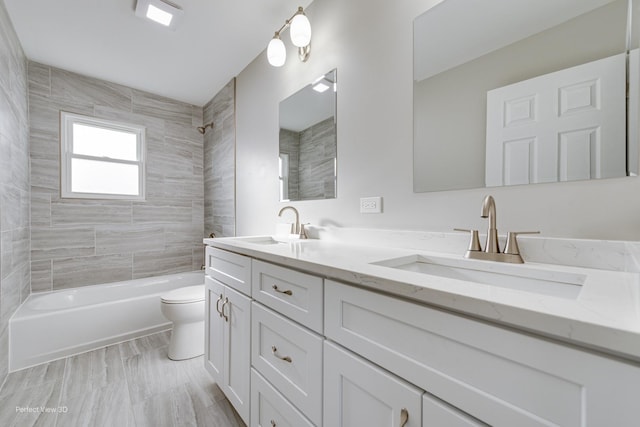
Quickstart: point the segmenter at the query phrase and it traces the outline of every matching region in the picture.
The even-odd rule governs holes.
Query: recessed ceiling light
[[[151,20],[155,22],[175,30],[177,23],[183,12],[178,6],[163,0],[138,0],[136,6],[136,16]]]
[[[313,86],[313,90],[314,90],[320,93],[324,92],[330,88],[330,86],[329,86],[323,82],[318,82]]]

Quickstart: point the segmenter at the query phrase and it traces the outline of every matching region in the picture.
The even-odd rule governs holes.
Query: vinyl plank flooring
[[[183,361],[170,361],[167,356],[167,350],[170,339],[170,330],[158,333],[11,373],[0,392],[0,427],[29,427],[33,426],[54,427],[80,426],[157,427],[246,427],[217,385],[205,370],[203,356]]]

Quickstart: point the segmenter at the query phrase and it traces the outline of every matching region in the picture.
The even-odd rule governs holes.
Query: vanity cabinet
[[[638,423],[637,397],[640,393],[640,368],[625,362],[558,343],[352,286],[325,280],[325,336],[424,390],[437,399],[424,404],[425,424],[429,417],[460,415],[456,408],[482,422],[496,426],[526,426],[559,425],[566,426],[603,425],[632,426]],[[337,368],[328,362],[325,366],[325,378],[331,378],[330,370]],[[463,425],[474,425],[475,420],[461,418]],[[332,391],[325,391],[325,401],[330,396]],[[325,347],[325,360],[330,360],[328,352]]]
[[[205,331],[205,367],[232,404],[245,423],[249,424],[250,406],[250,355],[251,299],[237,290],[239,281],[238,277],[251,277],[250,268],[250,258],[217,250],[207,247],[207,274],[205,278],[206,300]],[[250,278],[246,282],[247,286],[241,288],[250,290]],[[211,276],[224,278],[223,282]],[[228,270],[234,274],[223,274]],[[226,271],[228,266],[233,267]],[[234,286],[226,284],[231,282]]]

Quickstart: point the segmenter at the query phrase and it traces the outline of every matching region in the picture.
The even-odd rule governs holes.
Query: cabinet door
[[[225,338],[225,322],[219,311],[223,303],[224,295],[224,286],[216,280],[209,277],[205,277],[206,291],[206,302],[205,331],[205,367],[219,385],[223,383]]]
[[[225,302],[223,312],[223,318],[225,322],[225,340],[224,365],[225,369],[224,376],[223,391],[245,423],[249,425],[250,377],[250,304],[251,300],[242,294],[225,286]]]
[[[365,426],[370,427],[418,427],[422,426],[421,390],[357,356],[329,342],[325,342],[324,359],[324,425],[335,427]]]

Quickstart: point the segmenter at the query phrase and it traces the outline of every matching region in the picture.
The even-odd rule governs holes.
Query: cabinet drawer
[[[321,334],[323,330],[323,282],[322,278],[260,261],[254,260],[252,265],[253,273],[253,298],[265,305],[309,328]]]
[[[423,410],[422,412],[423,418],[422,427],[438,426],[457,427],[488,427],[488,425],[472,418],[438,399],[426,393],[423,396]]]
[[[253,427],[314,427],[312,423],[308,420],[253,368],[251,371],[251,418]]]
[[[206,260],[207,274],[225,284],[247,295],[251,296],[251,258],[223,250],[211,247],[206,247]]]
[[[493,426],[529,426],[552,425],[572,426],[597,425],[633,426],[638,420],[637,397],[640,393],[640,366],[599,355],[421,305],[331,281],[325,280],[325,332],[326,336],[476,418]]]
[[[321,425],[322,389],[322,338],[316,334],[296,324],[290,320],[255,302],[252,305],[252,332],[251,360],[254,368],[316,425]]]

